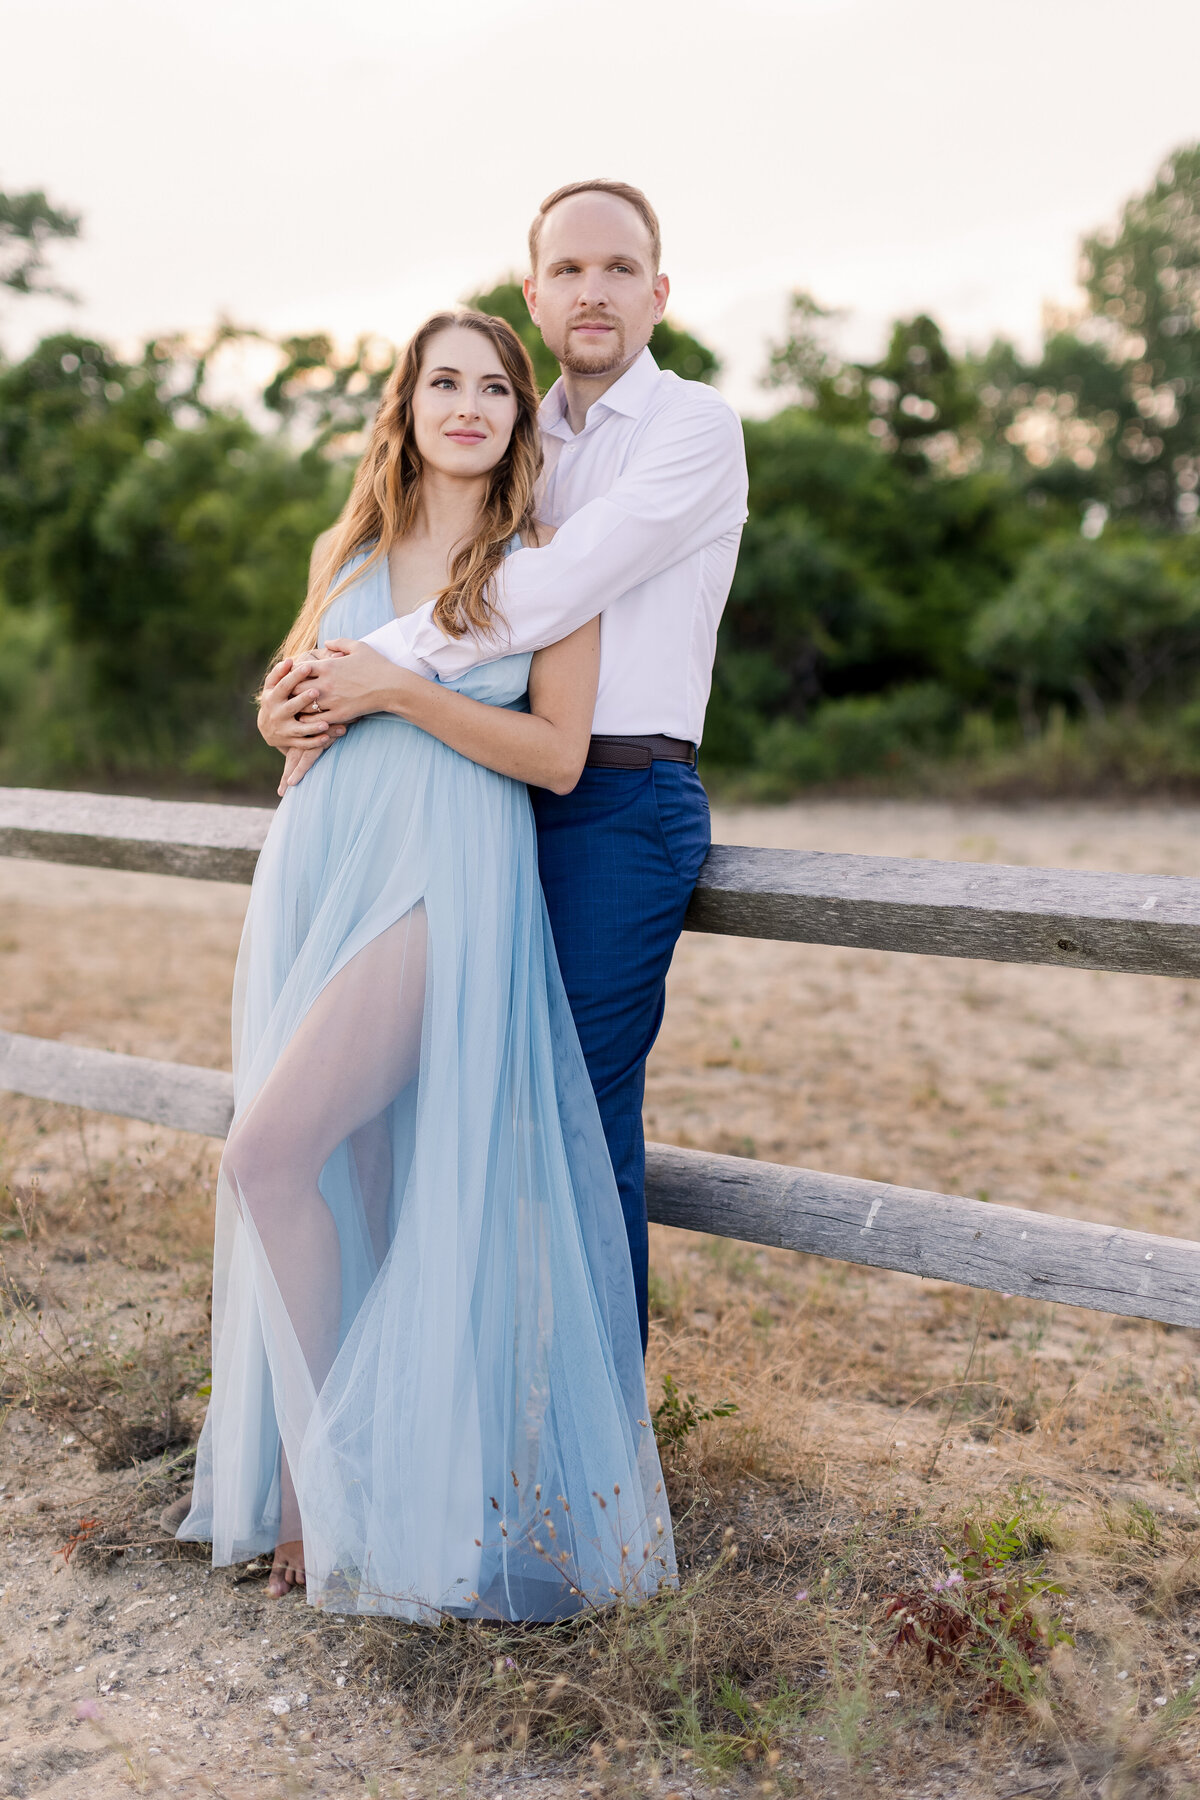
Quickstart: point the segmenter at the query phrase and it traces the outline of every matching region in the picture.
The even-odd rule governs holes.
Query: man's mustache
[[[574,316],[568,322],[568,330],[573,329],[581,325],[591,323],[600,323],[616,329],[621,324],[618,319],[604,311],[593,311]]]

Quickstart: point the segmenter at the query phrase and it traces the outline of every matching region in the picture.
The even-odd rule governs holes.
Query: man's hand
[[[303,705],[309,706],[315,701],[320,709],[320,716],[333,728],[341,727],[366,714],[388,712],[404,717],[404,695],[415,687],[425,687],[424,679],[396,666],[373,649],[356,640],[335,639],[325,645],[329,660],[314,661],[306,678],[300,678],[295,692]]]

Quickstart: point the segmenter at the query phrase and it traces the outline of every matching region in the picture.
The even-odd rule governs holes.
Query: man
[[[707,800],[695,769],[720,618],[731,583],[746,506],[747,479],[740,421],[713,389],[659,371],[646,345],[668,302],[657,217],[640,189],[597,179],[560,187],[544,201],[531,227],[525,301],[563,372],[540,409],[547,469],[539,518],[559,529],[549,547],[511,554],[497,580],[497,600],[507,628],[500,643],[446,638],[433,623],[431,604],[390,623],[299,680],[272,673],[259,721],[267,742],[302,709],[320,710],[319,738],[366,713],[390,709],[418,725],[435,726],[439,691],[431,682],[414,701],[389,687],[390,665],[443,680],[500,655],[541,648],[601,614],[601,662],[591,755],[579,784],[569,796],[533,791],[541,876],[562,974],[595,1092],[621,1196],[645,1346],[647,1327],[647,1245],[642,1118],[645,1061],[662,1021],[666,976],[692,890],[710,842]]]

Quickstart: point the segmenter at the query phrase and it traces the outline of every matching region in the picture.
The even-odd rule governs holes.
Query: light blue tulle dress
[[[670,1522],[649,1415],[626,1235],[605,1142],[557,966],[538,877],[535,831],[525,786],[478,766],[401,720],[375,715],[355,723],[279,806],[257,868],[237,968],[234,1005],[235,1117],[219,1180],[214,1280],[212,1400],[199,1445],[193,1506],[178,1535],[211,1542],[216,1565],[271,1551],[280,1533],[282,1443],[300,1509],[309,1601],[337,1611],[554,1620],[620,1596],[637,1601],[676,1579]],[[392,615],[386,558],[333,603],[322,636],[360,638]],[[454,686],[493,705],[524,707],[530,657],[521,654],[479,666]]]

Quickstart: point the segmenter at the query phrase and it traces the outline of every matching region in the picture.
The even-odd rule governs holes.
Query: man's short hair
[[[642,219],[650,238],[653,273],[657,275],[661,258],[661,233],[658,217],[644,193],[633,185],[620,181],[598,178],[568,183],[558,188],[543,200],[529,230],[530,269],[536,273],[542,224],[547,214],[562,201],[579,194],[595,192],[611,195],[628,203]]]

